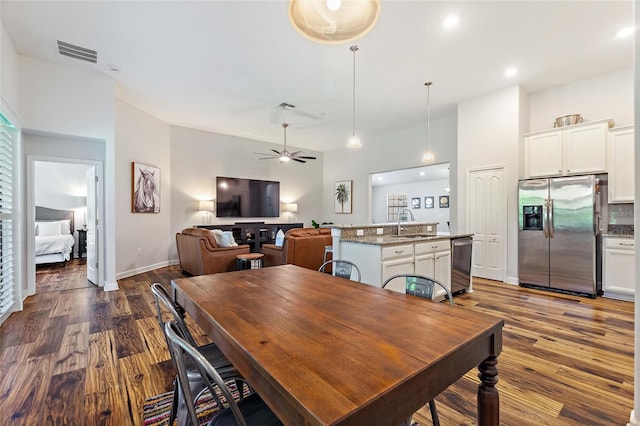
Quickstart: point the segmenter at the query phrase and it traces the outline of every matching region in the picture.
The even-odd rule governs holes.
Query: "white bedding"
[[[63,235],[37,235],[35,238],[35,256],[61,253],[64,260],[69,260],[74,243],[74,237],[70,234]]]

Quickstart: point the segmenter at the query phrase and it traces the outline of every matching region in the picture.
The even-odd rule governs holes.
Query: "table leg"
[[[499,396],[497,388],[495,386],[498,381],[497,357],[491,355],[478,366],[479,372],[478,376],[481,382],[478,387],[477,399],[478,421],[479,426],[499,426]]]

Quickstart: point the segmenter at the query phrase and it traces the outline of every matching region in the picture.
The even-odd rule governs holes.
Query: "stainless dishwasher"
[[[473,240],[473,235],[461,235],[459,236],[453,236],[450,238],[451,242],[452,265],[451,274],[451,291],[454,295],[458,293],[464,292],[466,288],[470,286],[471,281],[471,267]]]

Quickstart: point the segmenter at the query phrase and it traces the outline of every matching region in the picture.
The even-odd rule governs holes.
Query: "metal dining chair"
[[[352,262],[347,260],[337,259],[331,259],[333,260],[326,261],[319,267],[318,272],[325,272],[328,266],[331,266],[334,275],[340,277],[348,279],[352,279],[351,277],[354,270],[356,274],[356,279],[353,279],[353,281],[361,282],[361,273],[357,265]]]
[[[173,301],[163,286],[158,283],[151,284],[151,290],[155,297],[157,312],[157,318],[163,333],[165,328],[166,322],[163,317],[163,308],[170,313],[172,319],[181,330],[181,334],[192,346],[197,347],[200,352],[217,370],[220,375],[225,378],[242,376],[223,354],[215,343],[211,343],[200,346],[197,345],[184,320],[184,310],[177,302]],[[178,377],[174,383],[174,391],[172,406],[169,420],[169,424],[173,426],[173,421],[179,416],[178,423],[182,424],[186,414],[183,406],[179,406],[179,402],[181,398],[181,394]],[[187,364],[186,379],[192,392],[198,392],[206,386],[195,366]]]
[[[248,388],[245,381],[239,378],[235,379],[236,384],[241,383],[237,386],[235,398],[227,385],[229,378],[225,381],[214,366],[192,345],[183,338],[181,329],[175,321],[168,321],[165,325],[165,335],[168,341],[172,355],[177,365],[179,381],[189,413],[192,425],[198,425],[197,410],[196,402],[207,389],[218,405],[219,410],[207,424],[209,426],[242,426],[251,425],[272,426],[283,424],[261,398],[258,394]],[[187,365],[195,365],[201,377],[202,381],[206,383],[206,388],[195,396],[190,387],[183,384],[187,381]],[[221,399],[220,395],[224,398],[224,406]]]
[[[443,288],[449,300],[450,305],[454,307],[453,297],[449,288],[442,283],[434,279],[422,275],[412,274],[397,274],[386,279],[382,285],[382,288],[386,288],[392,281],[399,278],[404,280],[404,289],[406,294],[408,294],[432,300],[433,300],[437,287]],[[439,417],[437,411],[435,400],[429,400],[429,407],[432,418],[432,422],[434,426],[439,426]]]

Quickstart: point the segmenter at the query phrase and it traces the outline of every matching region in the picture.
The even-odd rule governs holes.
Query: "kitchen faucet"
[[[411,209],[404,207],[398,212],[398,228],[397,233],[398,237],[402,228],[401,227],[402,215],[405,211],[409,213],[411,221],[415,221],[415,218],[413,213]]]

